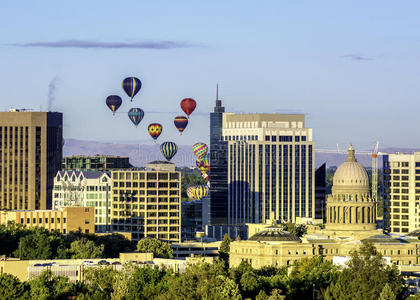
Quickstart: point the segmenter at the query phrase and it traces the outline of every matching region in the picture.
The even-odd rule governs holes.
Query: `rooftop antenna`
[[[216,100],[219,100],[218,93],[218,82],[216,85]]]

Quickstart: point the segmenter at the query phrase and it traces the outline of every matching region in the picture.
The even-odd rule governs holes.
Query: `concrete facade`
[[[62,136],[63,126],[63,113],[49,112],[34,112],[22,110],[14,110],[9,112],[0,112],[0,209],[50,209],[52,205],[52,198],[53,178],[61,166],[63,140]]]
[[[9,222],[13,221],[17,224],[21,224],[27,227],[42,227],[49,230],[56,230],[61,233],[66,234],[73,231],[74,232],[80,230],[84,233],[95,233],[94,220],[94,209],[89,207],[65,207],[58,210],[30,210],[8,211],[0,211],[0,224],[5,225]]]
[[[170,242],[181,242],[181,173],[175,170],[175,165],[167,162],[156,162],[147,164],[145,171],[131,170],[111,171],[112,187],[111,230],[121,232],[132,232],[132,240],[139,240],[145,237],[151,237]]]
[[[415,152],[412,154],[391,154],[383,156],[383,172],[384,192],[383,196],[384,202],[384,228],[392,233],[399,234],[405,234],[420,229],[420,152]]]

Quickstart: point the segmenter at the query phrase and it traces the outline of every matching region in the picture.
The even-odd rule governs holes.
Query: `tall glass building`
[[[214,112],[210,113],[210,149],[211,165],[209,174],[211,179],[210,194],[210,204],[209,213],[210,211],[209,221],[211,225],[228,225],[227,211],[228,207],[227,198],[228,189],[227,174],[228,170],[227,161],[227,142],[222,140],[222,130],[223,114],[225,110],[220,100],[216,96],[216,105],[214,108]]]
[[[212,159],[210,199],[212,224],[227,225],[231,227],[238,227],[248,223],[264,223],[270,220],[296,222],[297,218],[304,219],[315,219],[314,144],[312,137],[312,129],[306,128],[304,115],[298,114],[245,114],[219,113],[213,112],[211,116],[211,143]],[[217,178],[213,173],[213,167],[219,172]],[[218,154],[218,161],[212,160]]]

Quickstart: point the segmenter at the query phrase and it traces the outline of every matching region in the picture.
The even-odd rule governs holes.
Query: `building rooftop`
[[[287,231],[284,231],[281,226],[277,225],[273,225],[273,226],[268,227],[250,237],[249,240],[254,241],[259,241],[280,242],[301,242],[301,239],[295,235]]]

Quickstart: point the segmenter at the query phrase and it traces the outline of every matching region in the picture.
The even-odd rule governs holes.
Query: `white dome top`
[[[362,189],[368,191],[369,191],[369,177],[364,167],[359,163],[357,161],[355,157],[355,151],[352,144],[348,150],[348,155],[347,160],[338,167],[334,175],[333,180],[333,188],[336,190],[355,188],[358,190]]]

